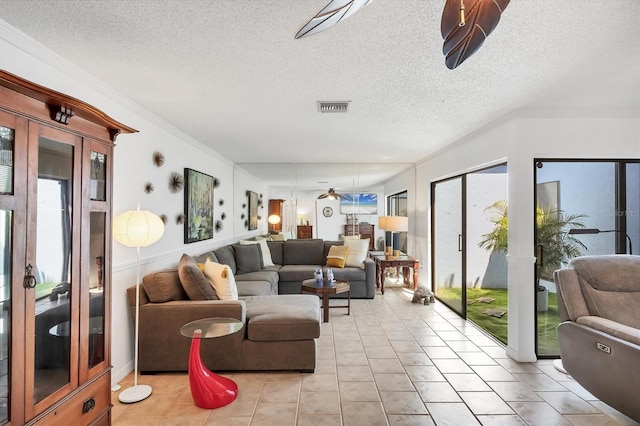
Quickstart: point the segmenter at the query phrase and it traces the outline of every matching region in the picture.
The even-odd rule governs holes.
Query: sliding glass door
[[[470,320],[501,342],[507,344],[508,299],[506,254],[507,250],[507,201],[508,195],[507,166],[502,164],[432,184],[432,249],[433,281],[437,298],[463,317]]]
[[[433,203],[432,207],[433,257],[432,263],[435,288],[435,293],[438,299],[462,316],[466,318],[466,296],[463,290],[464,256],[463,258],[464,233],[463,229],[464,217],[463,176],[432,184]]]
[[[537,354],[541,357],[559,357],[556,328],[559,323],[555,285],[553,281],[553,271],[564,266],[574,257],[582,255],[599,255],[631,252],[632,247],[640,245],[640,163],[628,161],[596,160],[571,161],[538,159],[535,163],[536,225],[536,286],[534,290],[536,295]]]

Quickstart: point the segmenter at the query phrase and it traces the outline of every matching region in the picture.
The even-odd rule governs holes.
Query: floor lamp
[[[115,240],[127,247],[135,247],[137,252],[136,271],[136,296],[134,350],[134,385],[126,389],[119,394],[119,401],[125,403],[132,403],[141,401],[147,398],[152,392],[152,388],[147,385],[138,385],[137,381],[138,373],[139,309],[140,258],[140,248],[149,246],[159,240],[162,236],[164,232],[164,223],[158,216],[148,211],[141,211],[138,206],[138,210],[130,210],[123,213],[116,217],[113,223],[113,235]]]

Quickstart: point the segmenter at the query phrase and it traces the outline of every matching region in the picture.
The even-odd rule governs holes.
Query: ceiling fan
[[[450,69],[454,69],[477,51],[491,32],[495,29],[504,10],[508,5],[510,0],[446,0],[441,21],[441,32],[444,40],[443,51],[446,66]],[[315,34],[327,29],[344,19],[349,17],[372,2],[374,0],[333,0],[299,30],[295,37],[297,39]]]
[[[344,198],[344,196],[340,194],[335,192],[333,188],[329,188],[328,192],[324,193],[317,197],[317,199],[322,199],[327,198],[331,200],[340,199],[340,198]]]

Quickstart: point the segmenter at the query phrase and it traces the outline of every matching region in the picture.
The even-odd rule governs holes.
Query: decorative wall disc
[[[226,214],[224,211],[221,215],[221,219],[224,220],[225,220],[227,215]]]
[[[169,188],[172,193],[176,193],[181,191],[183,189],[185,182],[184,176],[181,173],[173,171],[175,172],[171,172],[169,180]]]
[[[153,154],[153,162],[157,167],[161,167],[164,163],[165,162],[165,158],[163,154],[161,152],[157,151],[156,150]]]
[[[187,217],[183,214],[181,213],[177,215],[176,219],[176,223],[179,224],[183,224],[186,218]]]
[[[166,224],[168,220],[168,218],[166,214],[162,214],[159,216],[163,223]]]
[[[219,220],[215,222],[215,230],[216,232],[220,232],[223,228],[223,224],[221,220]]]
[[[147,182],[145,185],[144,190],[148,194],[154,191],[154,186],[151,182]]]
[[[225,200],[221,199],[219,201],[219,206],[223,206],[224,205],[224,201]]]
[[[214,188],[218,188],[220,184],[220,180],[217,178],[215,176],[213,182]]]

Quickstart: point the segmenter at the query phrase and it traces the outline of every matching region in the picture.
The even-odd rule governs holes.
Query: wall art
[[[184,168],[184,173],[186,177],[185,198],[184,196],[186,219],[184,229],[184,243],[190,243],[213,238],[214,228],[214,222],[213,218],[214,208],[214,181],[212,176],[188,168]]]
[[[248,199],[248,209],[249,207],[248,214],[248,230],[256,230],[258,226],[258,194],[251,191],[247,191]]]

